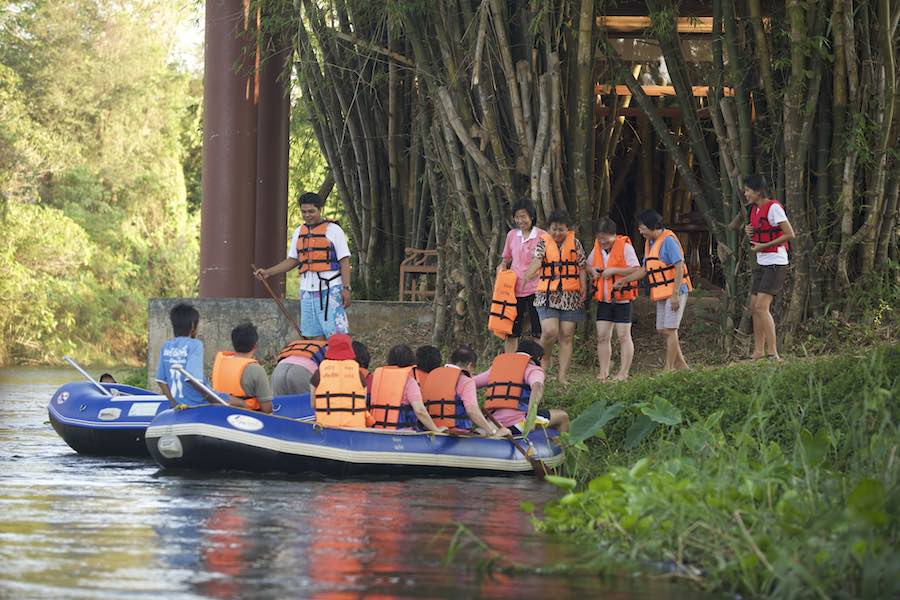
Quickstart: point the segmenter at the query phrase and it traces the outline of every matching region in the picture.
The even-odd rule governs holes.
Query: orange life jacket
[[[278,362],[289,356],[295,356],[309,359],[319,363],[322,359],[316,357],[316,353],[320,353],[327,347],[327,341],[317,340],[298,339],[289,343],[282,349],[277,358]]]
[[[670,237],[674,239],[683,257],[684,253],[677,236],[670,229],[665,229],[651,247],[650,242],[645,240],[645,266],[650,289],[650,300],[655,301],[664,300],[672,296],[674,291],[675,267],[667,264],[658,257],[666,237]],[[682,281],[686,284],[689,292],[693,289],[686,262],[684,261]]]
[[[332,427],[347,427],[362,428],[366,427],[366,389],[360,381],[360,366],[355,360],[339,360],[325,359],[319,366],[319,385],[315,388],[314,407],[317,424]]]
[[[545,254],[542,260],[539,290],[548,293],[554,291],[577,291],[581,290],[579,273],[577,251],[575,241],[575,232],[569,231],[561,247],[555,241],[547,232],[542,237],[545,243]]]
[[[215,358],[212,373],[212,385],[215,390],[226,393],[234,397],[243,399],[248,409],[257,410],[261,409],[258,399],[247,393],[241,385],[241,378],[248,365],[259,363],[254,359],[236,356],[235,352],[218,352]]]
[[[602,275],[595,280],[595,292],[594,296],[599,302],[630,301],[637,297],[638,282],[631,282],[625,285],[622,290],[613,290],[613,285],[625,277],[621,275],[615,275],[611,278],[604,278]],[[608,254],[605,268],[602,260],[602,250],[599,241],[595,241],[593,253],[593,266],[601,271],[606,268],[629,268],[625,258],[625,248],[632,245],[629,236],[617,235],[615,240]]]
[[[494,287],[489,316],[488,329],[504,341],[512,332],[513,324],[517,315],[517,306],[515,292],[517,276],[512,270],[502,270],[497,274]]]
[[[326,271],[338,271],[340,267],[336,256],[336,252],[332,242],[325,236],[330,221],[324,221],[310,228],[307,224],[300,225],[300,232],[296,243],[297,257],[299,264],[299,270],[301,274],[307,271],[319,272]]]
[[[371,387],[368,406],[374,421],[373,427],[377,428],[394,429],[410,427],[414,427],[417,421],[410,405],[402,403],[403,392],[407,381],[412,375],[413,367],[383,366],[374,371]]]
[[[524,375],[527,366],[531,359],[528,354],[518,353],[502,353],[493,360],[488,378],[485,397],[484,408],[489,411],[500,409],[515,409],[527,411],[530,394],[530,386],[525,383]]]
[[[770,210],[773,205],[782,205],[776,201],[778,200],[770,199],[762,206],[752,205],[750,212],[750,224],[754,229],[750,239],[755,243],[767,243],[777,238],[783,233],[780,227],[769,222],[768,217]],[[788,248],[788,244],[784,242],[771,247],[766,248],[760,251],[764,253],[776,253],[780,247]]]
[[[436,426],[468,430],[473,427],[461,398],[457,395],[456,391],[459,378],[463,374],[461,369],[447,366],[434,369],[430,374],[422,389],[423,402]]]

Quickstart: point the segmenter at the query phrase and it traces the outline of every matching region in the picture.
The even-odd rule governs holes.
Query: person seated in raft
[[[354,344],[348,334],[335,333],[329,339],[324,358],[310,380],[310,391],[317,424],[329,427],[367,428],[366,389],[366,370],[362,368],[354,351]],[[368,352],[359,358],[368,363]]]
[[[227,402],[232,406],[268,413],[272,413],[272,393],[268,377],[264,369],[253,357],[257,349],[258,341],[258,333],[253,323],[247,322],[235,327],[230,334],[234,352],[219,352],[215,357],[212,375],[212,385],[214,390],[228,394]]]
[[[376,428],[391,429],[415,428],[418,422],[428,430],[437,433],[444,432],[448,428],[436,426],[422,401],[421,390],[412,373],[415,365],[415,356],[411,348],[404,343],[390,349],[387,360],[387,366],[378,368],[374,372],[369,395],[369,410],[373,420],[372,426]]]
[[[113,384],[117,383],[116,379],[109,373],[103,373],[99,378],[99,382],[102,383],[113,383]]]
[[[545,375],[540,363],[543,356],[543,347],[531,339],[520,339],[516,353],[504,353],[497,356],[488,370],[474,377],[476,388],[486,388],[484,407],[500,425],[508,428],[515,436],[524,433],[525,422],[529,408],[533,405],[538,406],[543,396]],[[538,422],[563,432],[567,431],[569,426],[569,418],[566,412],[560,409],[537,409]]]
[[[414,375],[421,388],[424,383],[429,373],[440,366],[443,362],[441,352],[438,348],[432,345],[423,345],[416,349],[415,355],[416,359],[416,366],[414,370]]]
[[[324,358],[324,352],[327,342],[320,340],[308,339],[304,338],[292,341],[285,346],[277,356],[278,361],[272,373],[272,388],[275,396],[304,394],[309,392],[310,379]]]
[[[367,392],[370,386],[372,375],[369,371],[369,369],[371,358],[368,348],[361,342],[354,340],[352,342],[352,348],[361,371],[365,377]]]
[[[435,424],[440,427],[446,427],[452,430],[470,431],[474,428],[482,435],[504,437],[512,433],[505,427],[497,427],[486,418],[479,407],[475,383],[471,376],[477,361],[477,356],[471,348],[463,346],[452,352],[449,364],[431,370],[422,388],[422,399]]]
[[[196,308],[189,304],[179,303],[170,310],[170,319],[175,337],[166,341],[160,349],[158,364],[155,378],[167,384],[175,401],[180,404],[205,404],[202,395],[186,382],[184,376],[173,368],[176,364],[199,380],[205,381],[203,373],[203,360],[204,352],[203,343],[196,338],[199,324],[200,316]]]

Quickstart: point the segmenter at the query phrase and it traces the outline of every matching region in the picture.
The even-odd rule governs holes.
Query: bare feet
[[[570,383],[568,379],[568,378],[560,376],[558,379],[558,381],[562,386],[567,387]]]
[[[617,373],[619,374],[615,375],[613,379],[616,381],[624,381],[628,379],[628,374]]]
[[[601,382],[606,382],[609,380],[608,375],[606,375],[598,374],[596,377],[597,380]]]

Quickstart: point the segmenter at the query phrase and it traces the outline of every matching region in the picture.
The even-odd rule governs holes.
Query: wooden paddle
[[[229,404],[208,387],[201,381],[194,377],[189,373],[180,365],[173,365],[171,368],[179,372],[186,378],[187,382],[211,404],[220,404],[228,406]]]
[[[506,436],[507,440],[528,460],[531,465],[535,475],[541,479],[545,479],[548,474],[547,468],[542,461],[531,456],[526,449],[515,440],[511,433]],[[486,412],[486,416],[499,428],[503,428],[490,412]]]
[[[169,403],[171,408],[176,408],[177,404],[166,381],[159,379],[155,379],[156,382],[163,394],[167,399]]]
[[[291,323],[301,337],[303,335],[299,325],[287,309],[280,297],[277,296],[272,289],[265,278],[261,277],[256,277],[256,278],[260,280],[282,313]],[[258,269],[255,264],[251,264],[255,276],[255,274]]]

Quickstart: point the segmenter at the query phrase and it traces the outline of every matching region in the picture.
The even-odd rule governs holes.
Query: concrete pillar
[[[287,228],[289,133],[290,125],[290,98],[285,85],[291,56],[291,49],[288,40],[276,48],[274,40],[264,40],[262,44],[263,50],[259,73],[258,129],[257,134],[257,163],[255,241],[255,264],[266,267],[274,265],[286,257]],[[285,276],[269,278],[269,284],[277,295],[284,296]],[[268,298],[269,294],[260,282],[255,281],[254,296],[260,298]]]
[[[256,107],[254,34],[255,14],[251,20],[249,13],[249,0],[207,0],[205,22],[204,95],[204,120],[202,186],[200,296],[205,297],[252,297],[254,288],[250,265],[253,260],[256,211],[256,180],[257,116]]]

